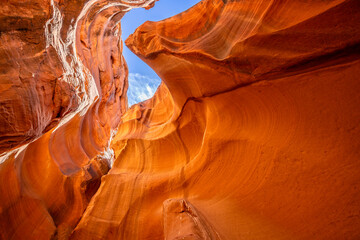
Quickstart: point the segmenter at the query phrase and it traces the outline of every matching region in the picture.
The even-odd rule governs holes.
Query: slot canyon
[[[253,239],[360,239],[360,0],[203,0],[182,13],[160,21],[147,21],[125,40],[121,38],[121,18],[135,8],[153,9],[163,0],[7,0],[0,3],[0,240],[108,240]],[[122,53],[124,44],[156,72],[162,81],[152,98],[129,107],[127,95],[129,70]]]

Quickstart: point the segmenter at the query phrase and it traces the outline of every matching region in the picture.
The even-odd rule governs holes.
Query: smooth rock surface
[[[119,21],[128,7],[152,7],[153,1],[122,1],[106,7],[109,1],[87,1],[34,2],[9,1],[1,8],[0,79],[0,150],[7,155],[0,167],[0,239],[281,239],[358,239],[360,235],[360,51],[360,3],[356,0],[311,1],[247,1],[205,0],[179,15],[159,22],[145,22],[125,43],[161,77],[162,83],[153,98],[126,109],[127,67],[122,55]],[[46,38],[44,27],[58,24],[54,5],[61,13],[63,25],[60,31],[63,43],[75,36],[74,44],[65,57],[68,67],[57,50],[55,38]],[[8,152],[22,145],[21,151]],[[74,36],[70,31],[75,23]]]

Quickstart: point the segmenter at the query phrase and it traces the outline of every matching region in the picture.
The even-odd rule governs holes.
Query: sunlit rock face
[[[204,0],[186,12],[160,22],[145,22],[125,43],[161,77],[162,83],[153,98],[127,109],[127,67],[122,55],[119,19],[133,7],[152,7],[153,1],[89,1],[7,1],[0,9],[0,114],[0,148],[3,162],[0,166],[0,239],[357,239],[360,235],[360,82],[359,39],[360,6],[358,0],[314,1],[242,1]]]
[[[2,4],[0,12],[1,25],[0,66],[1,71],[0,120],[0,151],[1,155],[0,176],[2,183],[0,190],[0,239],[67,239],[79,221],[91,198],[100,185],[101,176],[107,173],[114,161],[114,153],[109,144],[120,122],[121,115],[126,111],[127,68],[122,56],[121,28],[119,22],[124,13],[133,7],[143,7],[150,6],[152,2],[111,3],[107,1],[8,1]]]

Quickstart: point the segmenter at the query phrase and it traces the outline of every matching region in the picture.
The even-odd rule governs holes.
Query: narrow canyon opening
[[[135,104],[149,99],[153,96],[160,84],[161,80],[151,67],[144,62],[137,56],[123,43],[123,52],[122,52],[128,67],[129,72],[128,79],[128,84],[129,84],[127,93],[128,99],[128,106],[130,107]],[[157,1],[153,7],[149,9],[141,8],[135,8],[126,13],[122,19],[121,18],[122,38],[123,42],[128,38],[130,34],[134,33],[136,29],[147,21],[155,21],[153,22],[161,21],[185,11],[201,1],[199,0],[186,0],[182,1],[174,0],[164,0],[162,1]]]

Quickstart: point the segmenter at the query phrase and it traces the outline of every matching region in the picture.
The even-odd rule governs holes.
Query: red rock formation
[[[124,6],[113,6],[100,11],[108,2],[100,1],[93,4],[58,2],[54,4],[64,17],[61,33],[64,42],[75,22],[76,44],[68,53],[69,70],[76,69],[69,75],[53,40],[47,40],[39,33],[47,21],[50,33],[56,31],[56,8],[49,10],[50,6],[34,3],[30,6],[9,2],[1,13],[2,60],[1,105],[1,124],[1,150],[5,152],[40,137],[15,155],[10,155],[0,166],[0,223],[0,239],[283,239],[357,239],[360,235],[360,173],[360,124],[359,39],[360,6],[357,0],[314,1],[310,4],[302,1],[242,1],[204,0],[186,12],[160,22],[146,22],[126,41],[127,45],[157,72],[163,82],[153,98],[126,111],[126,66],[121,56],[117,21],[122,17]],[[19,5],[34,15],[30,20],[14,10]],[[92,83],[92,76],[99,95],[90,107]],[[79,113],[54,131],[57,121],[62,121],[74,111]],[[21,76],[35,70],[39,77]],[[116,127],[118,131],[108,146],[111,133]],[[114,165],[109,165],[112,159],[110,147],[114,150]],[[26,27],[19,30],[11,21]],[[41,92],[41,83],[50,97]],[[13,79],[25,79],[21,85]],[[32,47],[33,41],[38,41],[37,48]],[[144,2],[133,1],[138,7]]]
[[[100,177],[108,171],[113,159],[112,152],[109,148],[109,141],[120,120],[121,114],[126,111],[127,68],[121,53],[120,26],[119,21],[124,14],[122,6],[107,7],[107,2],[67,2],[28,2],[10,1],[4,4],[1,14],[6,21],[2,21],[1,38],[1,59],[3,59],[1,85],[1,113],[0,127],[1,133],[0,150],[6,154],[1,157],[4,161],[0,168],[0,175],[3,183],[0,190],[1,201],[0,216],[1,228],[0,239],[48,239],[52,236],[60,239],[68,238],[100,184]],[[28,16],[11,17],[19,14],[15,9]],[[19,24],[8,24],[8,21],[14,21]],[[21,76],[26,73],[26,78]],[[29,145],[23,145],[32,141]]]

